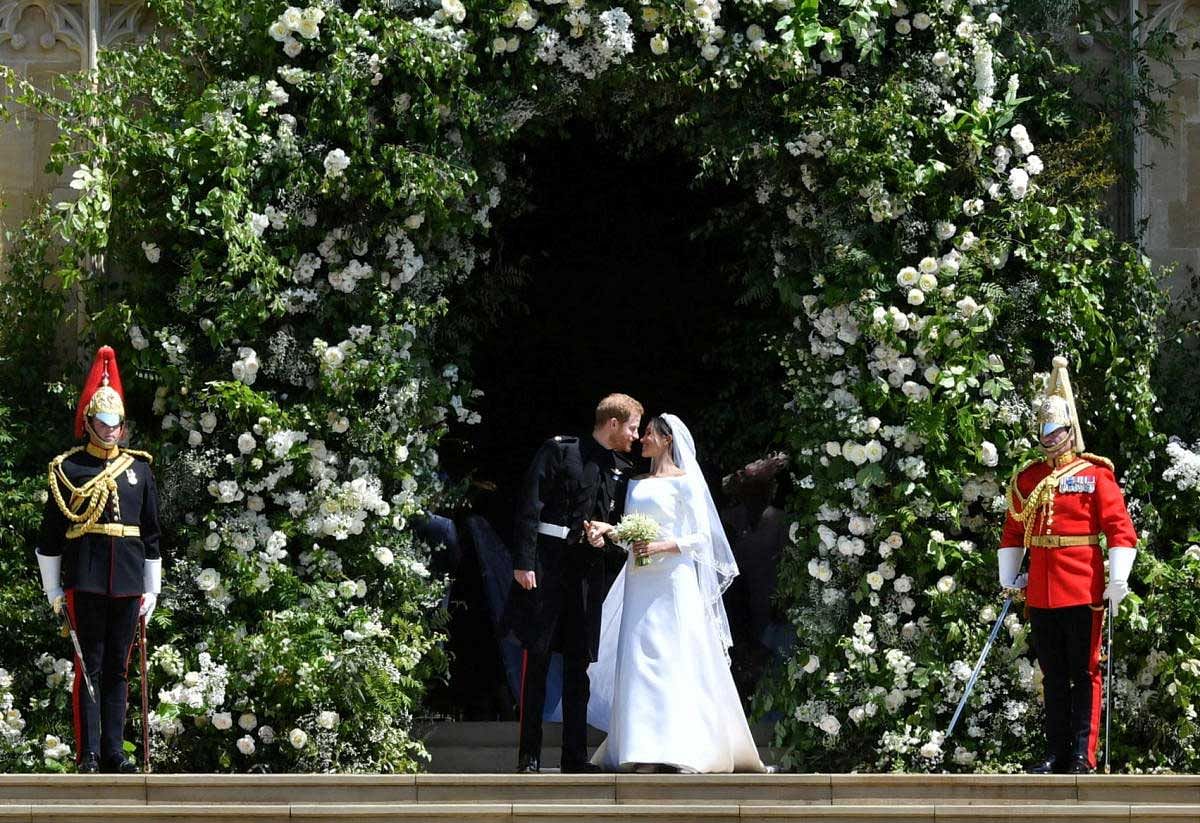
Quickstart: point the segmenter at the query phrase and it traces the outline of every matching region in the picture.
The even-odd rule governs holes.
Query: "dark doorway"
[[[705,230],[715,211],[737,193],[718,185],[694,186],[695,166],[676,156],[625,157],[620,147],[598,137],[582,124],[558,141],[542,141],[521,155],[519,172],[527,183],[527,210],[496,225],[495,267],[513,267],[526,277],[511,312],[474,346],[471,368],[475,385],[484,392],[480,407],[484,422],[469,434],[473,445],[466,459],[477,477],[495,483],[497,491],[481,506],[506,540],[521,476],[542,440],[557,434],[588,435],[596,402],[607,392],[623,391],[641,400],[649,414],[668,410],[679,415],[692,429],[703,458],[712,458],[704,428],[705,413],[728,378],[714,354],[738,315],[739,286],[731,282],[728,269],[740,251],[736,237]]]
[[[495,489],[471,494],[471,515],[488,521],[502,544],[511,545],[513,517],[525,470],[542,441],[557,434],[589,436],[596,402],[612,390],[630,393],[644,404],[648,415],[667,410],[679,415],[692,430],[714,495],[720,495],[722,444],[731,414],[726,410],[723,423],[713,421],[713,407],[754,392],[760,402],[772,389],[756,385],[762,369],[741,370],[729,353],[754,351],[757,361],[770,362],[757,340],[770,328],[764,309],[738,303],[744,288],[731,277],[744,250],[739,228],[714,229],[714,216],[728,204],[744,200],[744,192],[717,184],[695,184],[696,167],[681,156],[667,153],[631,156],[615,140],[597,136],[590,124],[576,123],[558,138],[541,138],[515,155],[509,167],[524,200],[493,216],[494,246],[486,283],[460,298],[463,313],[492,322],[457,326],[469,348],[469,379],[483,394],[476,404],[484,422],[452,433],[460,440],[443,444],[444,467],[455,480],[468,476]],[[450,625],[451,679],[445,700],[463,720],[495,718],[495,690],[482,682],[501,677],[493,623],[484,612],[477,577],[486,570],[486,551],[467,548],[456,576]]]

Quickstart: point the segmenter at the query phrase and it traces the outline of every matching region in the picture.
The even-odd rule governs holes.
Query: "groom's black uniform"
[[[606,448],[589,435],[583,438],[557,436],[541,446],[526,476],[515,528],[514,569],[535,571],[536,587],[527,591],[514,582],[508,603],[507,622],[525,648],[521,694],[521,731],[518,760],[522,767],[540,762],[547,671],[552,652],[561,652],[564,660],[562,769],[569,772],[587,764],[586,715],[590,690],[586,669],[598,654],[602,607],[607,588],[603,549],[592,548],[583,532],[584,519],[616,523],[622,513],[630,463],[625,457]]]

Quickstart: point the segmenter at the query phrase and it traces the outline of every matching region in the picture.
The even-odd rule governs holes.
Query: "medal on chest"
[[[1059,492],[1064,494],[1077,493],[1085,493],[1090,494],[1095,492],[1096,484],[1096,478],[1092,476],[1086,476],[1074,475],[1061,480],[1059,486]]]

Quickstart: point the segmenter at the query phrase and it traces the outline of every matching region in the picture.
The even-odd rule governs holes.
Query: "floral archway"
[[[503,164],[512,140],[577,115],[604,119],[638,145],[664,146],[694,158],[700,175],[736,183],[747,195],[726,217],[744,234],[747,291],[769,295],[795,317],[791,333],[762,343],[787,369],[787,400],[773,427],[789,452],[798,490],[780,597],[797,629],[792,656],[757,698],[791,766],[806,768],[1002,769],[1020,761],[1035,738],[1037,685],[1019,615],[1009,624],[1010,647],[994,658],[961,738],[940,738],[995,603],[993,556],[1007,474],[1030,454],[1027,406],[1054,351],[1071,357],[1093,441],[1117,461],[1145,531],[1161,527],[1149,499],[1155,443],[1149,375],[1163,303],[1147,262],[1103,227],[1104,116],[1070,93],[1073,70],[999,5],[974,0],[797,2],[491,2],[371,0],[292,7],[270,1],[150,2],[163,27],[151,45],[105,55],[101,71],[59,98],[24,87],[22,102],[58,118],[64,132],[51,163],[70,169],[77,199],[35,219],[10,263],[11,305],[26,307],[6,350],[50,346],[65,313],[78,312],[91,339],[125,348],[142,439],[153,441],[176,550],[155,628],[153,725],[162,769],[409,770],[420,767],[422,745],[410,735],[423,688],[442,666],[434,607],[441,594],[411,520],[450,493],[438,471],[438,445],[450,424],[474,421],[472,390],[437,339],[452,288],[481,275],[491,218],[522,171]],[[6,693],[48,701],[18,714],[4,754],[12,768],[58,768],[47,733],[66,733],[61,680],[9,658]],[[1147,633],[1126,664],[1158,676],[1173,649]],[[1180,709],[1164,697],[1162,725],[1178,726]],[[45,278],[66,287],[45,298]]]

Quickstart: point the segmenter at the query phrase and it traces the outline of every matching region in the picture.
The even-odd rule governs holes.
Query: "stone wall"
[[[0,64],[13,68],[17,74],[46,89],[57,74],[82,71],[94,66],[97,50],[146,36],[149,16],[142,1],[122,2],[103,0],[0,0]],[[64,195],[64,181],[44,172],[44,162],[56,134],[50,123],[20,113],[20,122],[0,123],[0,268],[7,243],[5,232],[15,230],[40,198]],[[10,90],[0,83],[0,102],[13,111]]]

